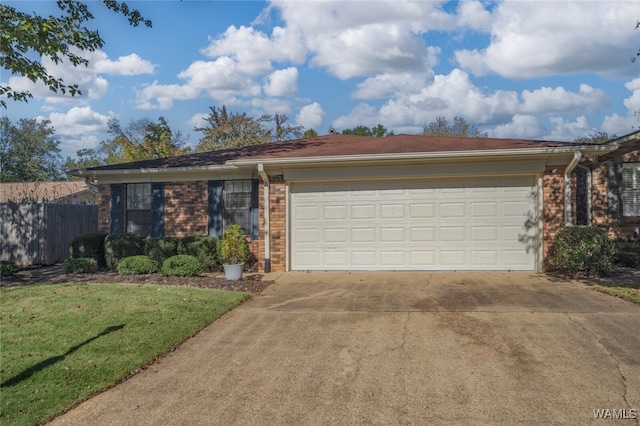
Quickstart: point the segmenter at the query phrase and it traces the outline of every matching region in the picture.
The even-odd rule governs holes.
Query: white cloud
[[[157,109],[166,110],[172,108],[174,99],[181,100],[196,99],[199,95],[199,90],[190,86],[174,84],[170,85],[161,85],[155,80],[153,83],[138,91],[136,105],[137,109],[148,110]]]
[[[264,86],[264,92],[269,96],[290,96],[295,94],[297,90],[298,70],[294,67],[290,67],[282,70],[276,70],[267,77],[268,81]]]
[[[546,134],[548,130],[540,123],[537,117],[530,115],[525,115],[517,114],[512,117],[510,122],[496,126],[489,132],[491,137],[502,138],[509,138],[532,139],[540,138]]]
[[[623,103],[627,110],[625,115],[614,113],[605,117],[601,126],[602,130],[610,134],[616,134],[619,136],[640,128],[640,78],[637,78],[626,83],[625,87],[632,92],[630,96],[624,99]]]
[[[636,34],[634,30],[637,17],[637,2],[631,1],[600,2],[562,1],[547,3],[543,6],[538,2],[526,1],[506,1],[497,5],[492,13],[491,44],[484,49],[467,49],[456,52],[456,59],[460,65],[478,75],[491,72],[510,78],[532,78],[552,75],[591,72],[603,74],[630,74],[636,72],[629,59],[636,46]]]
[[[87,148],[95,148],[98,144],[100,140],[100,135],[104,133],[108,130],[108,121],[115,116],[112,113],[105,115],[92,110],[88,105],[84,107],[74,107],[65,112],[51,112],[48,117],[37,117],[40,119],[46,119],[50,120],[51,124],[60,140],[60,146],[63,153],[71,154],[80,149]]]
[[[562,117],[551,117],[549,120],[554,126],[550,133],[549,133],[542,138],[549,140],[566,141],[573,141],[577,138],[587,136],[597,130],[590,124],[585,116],[579,116],[573,121],[569,121]]]
[[[519,111],[529,114],[581,113],[602,112],[610,105],[610,99],[604,91],[595,89],[588,85],[581,84],[578,93],[568,91],[562,87],[553,88],[545,87],[532,91],[525,90],[522,94],[523,104]]]
[[[152,63],[143,59],[135,53],[125,56],[121,56],[115,61],[110,60],[104,52],[96,52],[99,59],[95,59],[94,68],[96,73],[102,73],[107,74],[128,76],[144,74],[150,74],[154,73],[154,67]]]
[[[319,134],[323,134],[321,127],[323,126],[324,120],[326,115],[323,109],[319,103],[316,102],[303,106],[299,111],[296,117],[296,124],[303,126],[307,129],[314,129]]]

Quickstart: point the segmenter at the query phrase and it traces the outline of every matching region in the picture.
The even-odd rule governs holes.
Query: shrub
[[[158,265],[162,265],[166,259],[175,255],[179,254],[178,251],[179,239],[172,237],[161,237],[157,238],[149,238],[146,243],[145,254],[153,259]]]
[[[250,251],[248,245],[244,236],[244,232],[239,225],[231,225],[224,233],[220,245],[220,257],[224,264],[243,264],[249,261],[250,257]]]
[[[180,276],[184,277],[189,276],[197,276],[202,270],[200,263],[195,256],[187,255],[177,255],[169,258],[162,264],[162,274],[166,276]]]
[[[105,254],[106,266],[110,269],[115,270],[120,259],[127,257],[144,254],[145,242],[144,238],[138,234],[126,233],[124,234],[110,234],[105,239]]]
[[[93,273],[97,272],[98,268],[98,263],[96,259],[87,257],[85,258],[79,257],[81,258],[71,258],[66,261],[65,270],[66,274],[72,274]]]
[[[104,233],[89,233],[91,234],[86,234],[75,237],[71,242],[69,246],[69,257],[73,259],[80,258],[91,258],[96,260],[98,267],[104,268],[106,266],[105,255],[105,239],[108,234]]]
[[[121,258],[117,265],[117,270],[120,275],[135,275],[148,274],[158,272],[160,266],[151,257],[143,255],[137,255],[128,257]]]
[[[19,269],[17,265],[13,262],[2,260],[0,260],[0,276],[3,277],[8,277],[13,276],[17,273]]]
[[[181,239],[178,248],[178,254],[189,255],[196,257],[204,270],[212,271],[220,270],[221,266],[218,254],[218,246],[219,242],[217,237],[211,236],[198,235],[196,236],[189,236]]]
[[[614,263],[621,266],[625,267],[634,268],[640,268],[640,254],[632,251],[616,251],[614,259]]]
[[[598,276],[606,274],[610,271],[613,261],[615,250],[615,245],[604,229],[588,226],[571,226],[562,228],[556,233],[555,243],[554,263],[562,273],[572,276],[582,275],[589,276]]]

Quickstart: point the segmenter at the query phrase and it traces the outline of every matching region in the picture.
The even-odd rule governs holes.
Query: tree
[[[438,116],[434,122],[431,122],[423,126],[423,135],[436,136],[450,136],[461,137],[484,138],[488,137],[488,133],[480,131],[475,124],[468,124],[464,118],[456,116],[452,125],[450,124],[446,118]]]
[[[310,138],[317,137],[318,135],[318,133],[312,128],[310,129],[308,129],[304,132],[302,137],[305,138]]]
[[[63,178],[60,168],[60,154],[59,143],[54,135],[55,131],[48,120],[39,121],[35,119],[20,119],[17,125],[12,124],[8,118],[2,117],[0,121],[0,182],[38,181],[49,181]]]
[[[67,171],[68,170],[83,169],[105,165],[105,158],[101,155],[99,150],[90,148],[86,149],[81,149],[77,151],[76,158],[67,157],[63,165],[63,170]],[[79,177],[68,176],[69,179],[84,179]]]
[[[110,120],[108,124],[110,134],[114,135],[113,139],[101,142],[98,152],[89,150],[82,153],[85,159],[96,160],[102,157],[105,164],[114,164],[127,162],[163,158],[181,155],[189,152],[189,148],[184,146],[184,138],[180,132],[173,132],[164,117],[160,117],[157,123],[152,122],[146,118],[130,122],[127,128],[122,128],[118,120],[114,119]]]
[[[584,144],[601,144],[606,142],[617,137],[617,135],[610,135],[606,132],[598,131],[587,136],[579,137],[574,140],[575,143]]]
[[[273,120],[269,115],[263,115],[258,118],[253,118],[244,113],[227,112],[226,106],[224,105],[220,108],[215,107],[210,107],[210,114],[203,119],[209,124],[205,127],[196,127],[194,130],[204,134],[196,148],[196,152],[202,152],[242,147],[268,143],[272,138],[270,130],[265,128],[265,124]]]
[[[351,129],[344,129],[341,134],[350,135],[357,135],[373,137],[382,137],[391,136],[395,134],[391,131],[391,132],[387,131],[387,128],[381,124],[378,124],[377,126],[369,128],[369,127],[361,125],[355,127]]]
[[[288,141],[286,140],[296,139],[300,138],[303,134],[303,126],[292,126],[285,123],[289,118],[285,115],[276,113],[273,117],[273,120],[275,125],[272,131],[273,132],[272,139],[275,142]]]
[[[47,57],[57,64],[63,61],[67,61],[75,66],[88,65],[88,60],[81,56],[81,52],[87,51],[92,52],[103,47],[104,41],[97,30],[90,30],[85,24],[94,19],[86,3],[78,0],[57,0],[57,6],[61,12],[60,16],[40,16],[20,11],[13,7],[0,4],[0,66],[15,75],[25,76],[33,82],[40,81],[53,92],[69,93],[73,96],[81,94],[77,84],[67,84],[61,79],[51,75],[42,64],[42,57]],[[104,5],[109,9],[126,17],[132,26],[138,26],[141,22],[148,27],[152,26],[151,21],[143,18],[138,10],[129,8],[126,3],[113,0],[103,0]],[[18,101],[26,101],[33,96],[29,91],[12,89],[10,86],[2,84],[0,88],[0,95]],[[0,99],[0,106],[7,108],[5,101]]]

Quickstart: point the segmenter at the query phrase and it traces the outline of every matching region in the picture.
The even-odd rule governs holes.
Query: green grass
[[[619,297],[632,302],[640,304],[640,282],[636,287],[614,286],[608,286],[598,285],[594,286],[595,289],[601,292]]]
[[[247,293],[232,292],[184,287],[95,284],[76,285],[50,285],[17,287],[0,290],[0,422],[3,426],[40,424],[53,418],[67,409],[115,384],[170,350],[249,297]]]

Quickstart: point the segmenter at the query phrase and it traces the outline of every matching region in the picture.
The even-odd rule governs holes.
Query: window
[[[133,233],[148,236],[151,234],[151,204],[152,200],[151,189],[151,184],[145,183],[141,184],[126,184],[126,202],[125,209],[126,233]]]
[[[230,180],[223,183],[223,229],[226,230],[231,224],[237,224],[242,228],[246,235],[252,235],[252,229],[251,211],[252,205],[252,180]]]
[[[635,217],[640,216],[640,163],[624,163],[622,169],[622,196],[623,216],[628,217]]]

